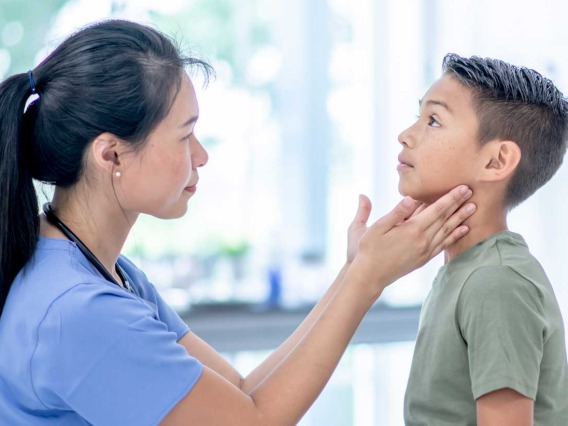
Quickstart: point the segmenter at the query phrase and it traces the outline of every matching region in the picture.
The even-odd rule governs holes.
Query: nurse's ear
[[[114,173],[119,169],[121,164],[120,160],[124,150],[124,145],[120,139],[116,135],[106,132],[96,137],[92,143],[89,154],[92,166],[106,174],[110,174]]]

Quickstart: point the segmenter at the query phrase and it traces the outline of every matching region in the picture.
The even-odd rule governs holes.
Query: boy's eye
[[[428,126],[437,127],[441,126],[440,125],[436,119],[432,116],[429,116],[428,119]]]

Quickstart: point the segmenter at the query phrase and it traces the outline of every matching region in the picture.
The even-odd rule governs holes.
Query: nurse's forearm
[[[340,271],[338,275],[330,287],[304,320],[287,340],[283,343],[243,380],[240,387],[244,392],[249,393],[272,372],[273,369],[298,345],[314,324],[320,317],[337,291],[343,280],[350,264],[346,263]]]
[[[361,269],[358,265],[347,270],[342,283],[330,300],[327,306],[307,331],[305,335],[289,353],[251,393],[256,406],[264,414],[267,424],[279,424],[279,420],[286,419],[284,424],[295,424],[307,410],[326,384],[332,372],[336,367],[364,315],[372,305],[380,294],[374,294],[369,283],[369,274],[362,273]]]

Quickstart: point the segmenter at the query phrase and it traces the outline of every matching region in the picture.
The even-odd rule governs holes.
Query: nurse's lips
[[[195,184],[185,187],[184,190],[185,191],[193,193],[195,193],[197,188],[197,182],[195,182]]]

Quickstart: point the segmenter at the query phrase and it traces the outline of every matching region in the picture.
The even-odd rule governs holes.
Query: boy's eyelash
[[[429,125],[433,123],[434,122],[438,124],[439,124],[438,120],[431,115],[429,116],[428,117],[428,123]],[[421,118],[422,117],[418,114],[417,113],[416,118],[417,120]]]

